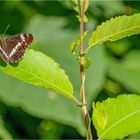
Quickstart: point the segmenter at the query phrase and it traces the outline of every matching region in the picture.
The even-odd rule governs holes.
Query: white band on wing
[[[7,59],[9,59],[9,55],[8,57],[7,55],[3,49],[2,49],[0,45],[0,49]]]

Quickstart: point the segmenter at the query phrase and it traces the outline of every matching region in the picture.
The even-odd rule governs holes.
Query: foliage
[[[112,18],[112,19],[105,22],[101,25],[97,27],[96,31],[94,31],[89,41],[89,45],[90,47],[95,45],[98,44],[103,43],[107,41],[115,41],[122,38],[132,35],[140,33],[140,14],[135,14],[131,16],[125,16],[127,15],[116,17],[117,18]]]
[[[132,112],[139,110],[139,95],[124,95],[111,99],[107,97],[115,97],[121,93],[131,93],[139,94],[139,47],[140,42],[139,35],[131,37],[116,42],[116,40],[136,34],[140,33],[140,15],[134,13],[139,13],[139,8],[135,6],[135,2],[117,1],[103,1],[87,1],[85,9],[86,13],[84,20],[87,24],[85,34],[76,40],[75,39],[79,34],[79,24],[74,17],[73,8],[76,12],[80,23],[81,21],[80,13],[79,9],[83,6],[78,0],[72,0],[74,7],[71,7],[71,3],[58,0],[56,1],[15,1],[17,2],[3,1],[0,2],[0,11],[2,19],[0,29],[2,35],[7,24],[12,24],[6,34],[13,34],[19,32],[29,32],[34,35],[34,40],[30,47],[26,52],[22,61],[17,64],[7,65],[0,59],[0,69],[4,72],[0,72],[0,100],[4,105],[4,112],[0,111],[1,120],[0,125],[1,130],[0,135],[1,138],[43,138],[81,138],[86,136],[86,129],[81,116],[80,108],[73,104],[70,99],[78,99],[80,86],[79,77],[79,65],[70,53],[69,47],[72,41],[75,40],[71,46],[71,50],[78,59],[79,56],[78,51],[81,40],[85,42],[85,51],[82,55],[85,57],[86,77],[85,81],[86,87],[87,105],[90,111],[93,100],[98,102],[94,103],[93,114],[93,124],[96,128],[97,132],[97,137],[94,133],[94,138],[121,138],[138,131],[140,127],[138,123],[139,114],[133,115],[129,118],[116,124],[116,119],[121,120],[125,115],[128,116],[130,110]],[[127,137],[130,138],[140,138],[139,133]],[[23,81],[17,80],[5,74],[8,74]],[[99,47],[95,47],[89,51],[90,48],[95,45]],[[67,98],[55,93],[60,93],[68,98]],[[106,41],[115,41],[114,44]],[[3,105],[1,105],[0,110],[3,110]],[[131,128],[126,126],[131,123]],[[89,46],[86,44],[89,39]],[[125,16],[117,16],[122,14]],[[116,127],[112,127],[114,123]],[[124,131],[120,131],[122,127]],[[28,86],[28,83],[33,84]],[[116,17],[110,19],[110,17]],[[101,103],[98,101],[104,101]],[[88,50],[88,55],[86,50]]]
[[[0,69],[4,71],[4,72],[17,78],[24,81],[32,84],[36,86],[40,86],[45,87],[59,93],[63,94],[68,97],[71,98],[72,98],[73,90],[72,86],[68,78],[64,72],[55,61],[39,52],[32,50],[28,50],[25,54],[25,55],[22,61],[20,62],[19,62],[18,66],[6,65],[8,66],[1,66]]]
[[[101,103],[97,102],[96,105],[93,105],[93,110],[94,110],[93,114],[93,118],[94,124],[97,130],[98,135],[100,139],[113,139],[122,138],[126,136],[131,133],[133,133],[139,130],[140,130],[140,125],[139,121],[140,115],[140,106],[139,101],[140,103],[140,97],[136,95],[120,95],[115,99],[111,98],[106,100]]]

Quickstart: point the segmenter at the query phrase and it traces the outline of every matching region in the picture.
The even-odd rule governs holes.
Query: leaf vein
[[[140,26],[137,26],[133,27],[129,29],[124,30],[118,33],[115,33],[111,35],[99,40],[100,41],[93,42],[95,43],[90,44],[90,47],[95,45],[99,43],[100,42],[105,41],[109,38],[111,38],[119,34],[125,33],[126,32],[135,30],[139,28],[140,28]],[[135,34],[137,34],[136,32]],[[129,35],[128,34],[128,36],[129,36]]]
[[[20,70],[31,75],[32,75],[40,80],[44,81],[44,82],[48,83],[48,85],[52,86],[59,90],[60,90],[64,93],[66,94],[71,98],[74,96],[70,95],[72,94],[62,89],[57,86],[56,86],[53,84],[44,79],[40,78],[39,76],[34,74],[34,73],[24,70],[26,69],[19,68]]]
[[[100,137],[102,138],[105,134],[109,132],[110,128],[111,129],[120,123],[124,120],[140,112],[140,108],[139,110],[137,110],[131,113],[126,116],[125,116],[119,120],[117,121],[108,128],[107,127],[106,131],[103,132]]]

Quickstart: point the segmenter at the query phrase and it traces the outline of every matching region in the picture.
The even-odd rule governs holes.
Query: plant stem
[[[81,56],[80,59],[80,71],[81,87],[81,100],[83,104],[82,111],[83,117],[85,121],[87,128],[87,132],[88,130],[87,135],[88,139],[93,139],[90,125],[90,119],[88,111],[86,104],[86,100],[85,87],[85,78],[84,63],[85,59],[84,56],[81,55],[82,54],[84,49],[83,40],[81,40],[80,47],[80,56]],[[80,28],[80,36],[82,37],[84,33],[84,12],[85,8],[86,0],[83,0],[83,3],[80,10],[82,11],[80,11],[81,15]]]

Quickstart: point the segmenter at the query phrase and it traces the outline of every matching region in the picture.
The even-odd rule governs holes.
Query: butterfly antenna
[[[3,34],[3,40],[4,38],[4,37],[7,31],[10,26],[10,24],[8,25],[7,26]]]

